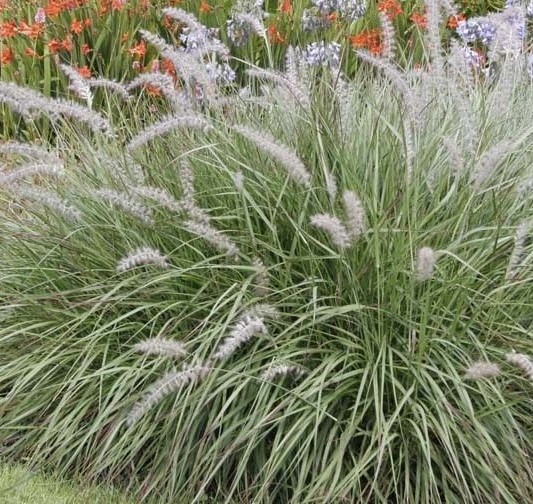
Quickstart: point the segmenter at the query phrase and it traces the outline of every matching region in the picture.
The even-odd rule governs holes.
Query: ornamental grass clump
[[[493,502],[528,502],[533,499],[531,418],[532,414],[532,248],[525,229],[533,210],[530,195],[519,191],[531,177],[532,153],[518,147],[532,139],[533,96],[527,79],[514,79],[508,113],[513,122],[503,125],[488,106],[496,88],[456,78],[443,51],[440,73],[416,73],[363,55],[361,69],[351,79],[332,66],[307,68],[309,103],[283,101],[284,78],[247,89],[250,101],[228,91],[224,108],[215,103],[224,93],[217,83],[201,106],[196,95],[184,95],[194,113],[213,126],[204,131],[176,127],[128,149],[144,130],[109,118],[116,136],[78,130],[73,123],[56,123],[56,152],[65,169],[62,179],[37,174],[1,188],[0,295],[0,454],[96,480],[113,480],[161,502]],[[0,148],[1,161],[9,169],[45,152],[30,147]],[[520,139],[484,171],[479,188],[472,183],[492,148],[509,138]],[[465,109],[481,127],[464,143],[471,122],[463,119]],[[424,115],[408,115],[422,106]],[[456,149],[464,161],[458,170]],[[163,119],[154,113],[152,125]]]

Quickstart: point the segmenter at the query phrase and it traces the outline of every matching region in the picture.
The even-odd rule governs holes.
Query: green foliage
[[[239,246],[239,260],[224,256],[205,240],[188,232],[183,217],[147,200],[156,221],[151,226],[103,200],[95,191],[106,187],[133,195],[136,176],[122,146],[137,132],[135,124],[118,125],[119,138],[93,137],[67,125],[58,131],[58,149],[68,168],[67,178],[50,186],[81,211],[82,220],[73,224],[56,212],[18,196],[17,186],[6,191],[0,248],[1,348],[0,453],[97,480],[116,480],[162,502],[200,502],[204,497],[219,502],[487,502],[496,496],[505,502],[525,502],[533,497],[529,467],[533,452],[531,382],[504,360],[509,351],[532,353],[531,246],[528,240],[514,280],[507,276],[517,226],[531,215],[531,201],[521,189],[530,179],[533,100],[525,83],[517,77],[510,92],[506,84],[462,89],[452,78],[412,84],[413,101],[420,104],[417,128],[406,119],[405,100],[395,100],[398,89],[364,69],[350,85],[325,71],[311,75],[312,107],[301,106],[274,88],[266,106],[240,99],[203,110],[215,128],[206,133],[185,130],[162,136],[134,153],[148,185],[164,189],[179,200],[186,184],[178,166],[187,157],[194,171],[197,204],[208,211],[212,225]],[[366,214],[367,230],[344,251],[333,244],[328,233],[310,225],[313,214],[334,214],[346,221],[341,195],[344,190],[356,191]],[[208,376],[165,397],[129,428],[126,416],[148,387],[181,364],[197,361],[210,365]],[[226,360],[213,360],[213,354],[244,311],[264,302],[278,310],[278,319],[266,321],[270,333],[252,338]],[[245,124],[268,133],[294,149],[312,175],[311,188],[295,184],[282,165],[264,152],[267,143],[257,146],[231,129],[233,124]],[[134,344],[156,336],[182,341],[189,355],[183,360],[135,355]],[[118,260],[142,245],[156,248],[168,257],[171,267],[141,266],[118,274]],[[465,381],[466,370],[476,360],[491,360],[503,369],[497,378]],[[418,251],[427,245],[439,254],[434,274],[421,283],[416,272]],[[260,374],[277,361],[302,367],[307,374],[266,380]],[[512,141],[481,181],[488,150],[502,140]],[[269,289],[257,293],[257,258],[268,268]],[[326,190],[329,174],[338,181],[339,195]],[[444,136],[458,148],[454,157],[442,145]],[[415,150],[411,167],[408,146]],[[243,186],[234,180],[242,172]]]

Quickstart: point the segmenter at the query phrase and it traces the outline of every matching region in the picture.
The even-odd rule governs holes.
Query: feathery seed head
[[[437,258],[435,251],[430,247],[425,246],[420,249],[417,254],[416,269],[416,273],[417,279],[421,282],[425,281],[433,277]]]
[[[310,221],[312,225],[327,232],[334,244],[342,249],[347,248],[350,244],[350,236],[348,230],[336,216],[329,214],[316,214],[311,217]]]
[[[182,342],[161,338],[150,338],[135,344],[134,347],[135,351],[146,354],[164,356],[175,358],[184,357],[187,353]]]
[[[144,265],[155,265],[164,268],[170,267],[167,257],[161,254],[159,250],[148,247],[141,247],[136,249],[120,260],[116,268],[117,272],[123,272],[131,269],[137,266]]]
[[[467,369],[465,375],[465,379],[470,380],[476,380],[484,378],[491,378],[499,375],[501,371],[498,365],[494,363],[483,361],[476,361]]]

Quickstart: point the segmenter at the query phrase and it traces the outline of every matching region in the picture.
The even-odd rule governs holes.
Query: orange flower
[[[91,71],[87,65],[86,65],[82,67],[78,67],[76,64],[75,68],[80,75],[85,78],[90,78],[91,76]]]
[[[72,51],[73,47],[73,43],[71,38],[69,37],[68,37],[61,41],[61,48],[67,51]]]
[[[121,42],[124,43],[129,39],[130,35],[130,33],[129,32],[125,32],[121,37]]]
[[[161,96],[162,94],[161,88],[157,86],[150,84],[146,84],[144,87],[147,92],[150,96]]]
[[[293,10],[293,8],[291,0],[281,0],[281,2],[278,8],[278,10],[284,13],[288,14],[292,14]]]
[[[56,39],[52,39],[48,44],[48,46],[50,50],[52,53],[56,53],[60,51],[62,47],[62,42]]]
[[[202,0],[199,8],[199,12],[202,13],[208,13],[212,11],[212,7],[204,0]]]
[[[84,55],[87,55],[91,50],[89,44],[85,43],[84,42],[81,46],[81,50]]]
[[[26,56],[33,57],[38,57],[38,55],[36,51],[31,47],[26,47],[24,51],[24,53]]]
[[[285,43],[286,41],[285,37],[277,30],[277,26],[273,22],[268,28],[268,32],[269,40],[274,44],[278,43],[281,44]]]
[[[161,61],[161,66],[165,72],[173,77],[177,77],[177,73],[174,65],[171,60],[167,58],[163,58],[162,63]]]
[[[126,4],[126,0],[113,0],[111,4],[112,9],[117,10],[123,9],[122,8]]]
[[[15,21],[4,21],[0,26],[0,37],[5,37],[7,38],[12,37],[16,35],[18,31]]]
[[[44,11],[47,17],[55,17],[59,15],[64,9],[62,2],[58,0],[51,0],[48,4],[44,6]]]
[[[357,48],[364,48],[368,49],[371,53],[376,54],[380,54],[383,50],[383,44],[381,40],[381,34],[380,30],[376,29],[367,29],[355,35],[349,36],[350,43]]]
[[[89,18],[86,18],[83,23],[84,27],[88,27],[91,26],[92,22],[93,21]]]
[[[419,12],[415,12],[410,16],[410,20],[415,24],[421,28],[426,28],[427,26],[427,17],[426,15]]]
[[[76,19],[73,19],[70,25],[70,29],[72,33],[79,34],[83,31],[84,27],[83,23],[80,21]]]
[[[378,10],[385,13],[386,16],[391,20],[397,16],[403,13],[401,6],[397,0],[381,0],[378,4]]]
[[[452,16],[449,17],[447,23],[447,27],[451,29],[453,29],[457,28],[458,24],[466,19],[465,15],[463,13],[459,13],[459,14]]]
[[[0,63],[4,65],[6,65],[10,63],[13,59],[14,54],[11,48],[5,46],[0,48]]]
[[[146,42],[142,39],[139,43],[132,48],[127,50],[131,55],[135,56],[139,59],[140,59],[145,56],[147,49]]]
[[[32,39],[37,39],[44,31],[44,24],[36,22],[29,24],[24,21],[21,21],[19,27],[19,31],[24,35]]]

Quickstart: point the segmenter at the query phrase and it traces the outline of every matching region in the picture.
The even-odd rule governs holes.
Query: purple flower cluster
[[[231,10],[232,14],[226,23],[226,33],[232,44],[238,47],[243,46],[254,32],[254,26],[250,23],[250,19],[255,18],[260,22],[267,14],[263,9],[263,0],[237,0],[234,4]]]
[[[311,31],[328,28],[331,24],[331,20],[327,17],[335,11],[341,18],[351,21],[357,20],[364,15],[367,9],[367,0],[312,0],[313,7],[308,9],[304,9],[301,20],[302,26],[304,31]]]
[[[212,80],[220,84],[227,84],[235,80],[235,73],[233,69],[226,63],[221,64],[212,62],[214,63],[207,63],[206,68],[207,76]]]
[[[329,14],[334,11],[338,12],[340,16],[353,21],[365,14],[367,7],[366,0],[312,0],[312,2],[319,10],[321,14]]]
[[[305,61],[311,65],[316,65],[338,66],[340,62],[340,51],[341,47],[339,43],[333,42],[328,43],[324,41],[319,42],[315,42],[308,44],[303,54]]]
[[[456,30],[465,43],[479,41],[489,46],[493,41],[496,33],[496,26],[489,20],[483,17],[476,17],[465,20],[459,23]]]

